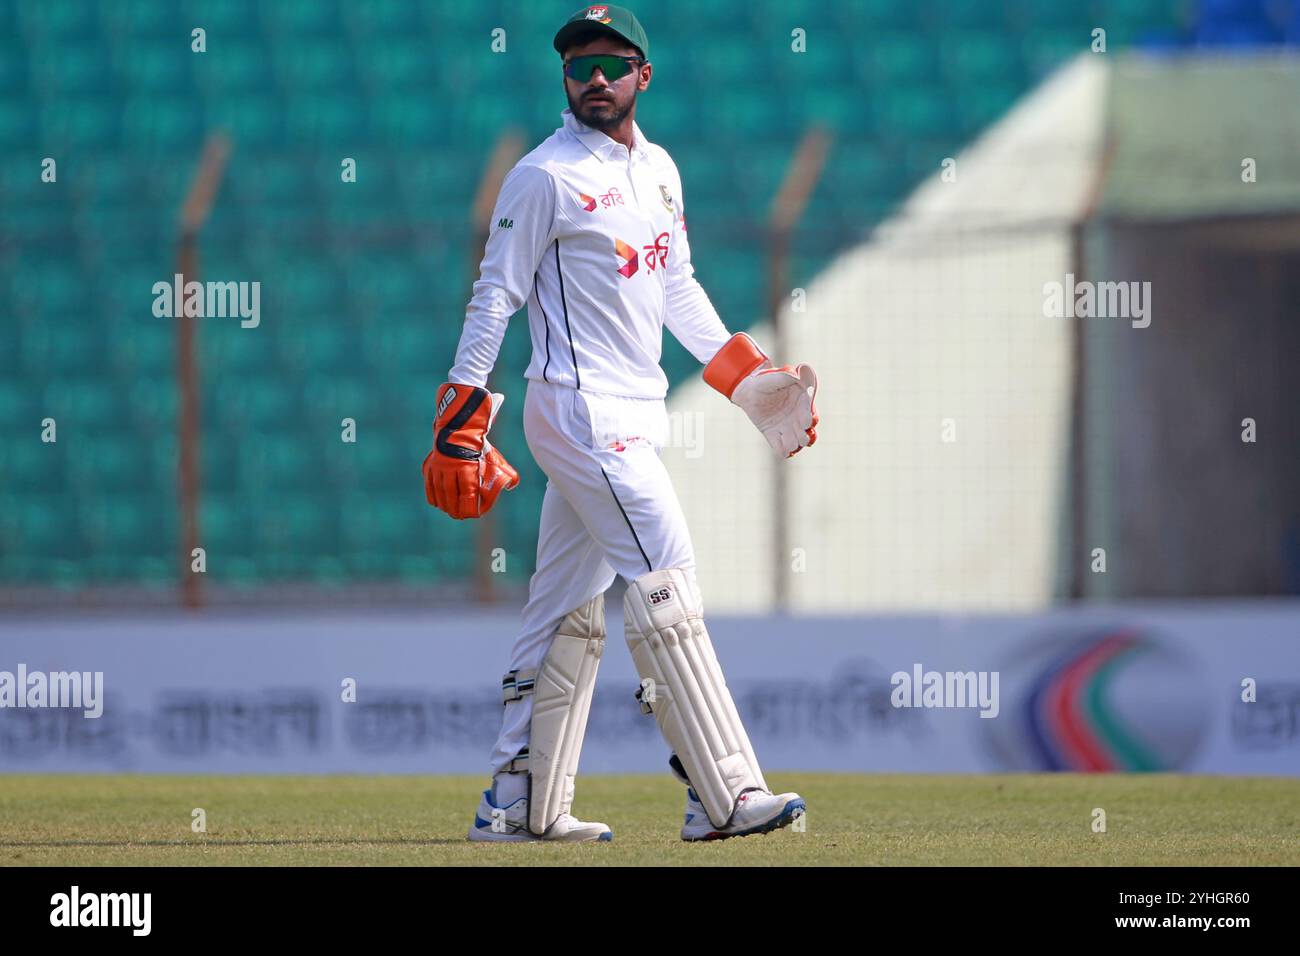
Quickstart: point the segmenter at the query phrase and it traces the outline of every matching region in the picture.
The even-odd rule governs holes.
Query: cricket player
[[[468,833],[471,840],[516,842],[610,840],[610,827],[571,815],[577,767],[605,636],[603,595],[618,574],[627,581],[624,609],[626,638],[642,681],[637,696],[671,747],[670,769],[688,788],[682,840],[714,839],[766,832],[786,825],[805,808],[799,794],[770,792],[723,677],[704,622],[693,548],[683,512],[659,454],[667,439],[666,378],[659,364],[664,324],[704,366],[704,380],[744,410],[777,453],[788,458],[816,440],[816,375],[808,365],[776,367],[747,333],[729,334],[692,271],[679,172],[664,149],[648,141],[635,121],[636,98],[652,81],[646,33],[631,12],[614,5],[594,5],[576,12],[555,35],[569,107],[557,132],[520,160],[503,181],[453,367],[437,393],[433,449],[423,464],[427,501],[458,519],[479,518],[520,476],[486,437],[505,397],[486,388],[510,316],[526,305],[533,349],[523,410],[527,445],[548,478],[541,513],[536,567],[503,687],[504,717],[491,760],[494,776]]]

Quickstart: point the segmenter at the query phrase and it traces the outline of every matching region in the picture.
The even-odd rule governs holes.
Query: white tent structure
[[[663,451],[692,528],[706,608],[711,611],[765,611],[774,608],[776,566],[788,575],[789,610],[803,614],[880,610],[1003,611],[1042,607],[1053,593],[1070,417],[1072,323],[1044,316],[1044,283],[1064,281],[1073,260],[1074,227],[1090,204],[1103,148],[1106,72],[1102,57],[1086,54],[1056,73],[951,163],[934,156],[935,174],[867,241],[837,258],[806,290],[805,309],[781,317],[789,348],[778,362],[810,362],[820,373],[818,444],[788,462],[788,554],[773,554],[772,452],[739,409],[721,401],[699,380],[680,387],[670,396],[670,416],[683,439]],[[770,324],[750,330],[762,345],[773,341]]]

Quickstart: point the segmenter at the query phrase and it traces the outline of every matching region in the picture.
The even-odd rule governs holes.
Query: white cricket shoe
[[[484,791],[473,825],[468,832],[468,840],[487,842],[565,842],[612,841],[612,831],[604,823],[579,821],[570,814],[563,812],[541,838],[528,831],[528,799],[522,796],[504,808],[496,807],[492,800],[492,790]]]
[[[776,795],[760,790],[750,790],[740,795],[730,823],[720,830],[714,826],[693,788],[688,787],[685,822],[681,832],[681,840],[688,841],[714,840],[765,833],[788,826],[796,817],[806,811],[805,801],[797,793],[789,792]]]

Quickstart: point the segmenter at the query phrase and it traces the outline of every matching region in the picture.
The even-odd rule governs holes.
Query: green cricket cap
[[[585,30],[596,29],[623,40],[639,50],[642,56],[648,57],[648,42],[644,30],[632,12],[622,7],[611,5],[599,4],[582,8],[572,15],[555,35],[553,47],[562,55],[574,36]]]

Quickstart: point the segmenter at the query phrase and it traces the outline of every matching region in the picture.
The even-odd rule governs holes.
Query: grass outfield
[[[798,790],[809,802],[806,829],[711,843],[684,844],[678,836],[684,805],[684,789],[667,775],[580,778],[575,805],[578,817],[605,821],[615,831],[613,843],[576,845],[481,845],[464,840],[484,782],[478,777],[296,777],[0,775],[0,863],[7,865],[525,865],[530,864],[667,865],[1300,865],[1300,779],[1157,775],[1019,775],[959,776],[779,773],[768,778],[773,787]],[[191,832],[191,811],[198,807],[207,813],[207,833]],[[1107,833],[1092,832],[1092,810],[1106,810]]]

